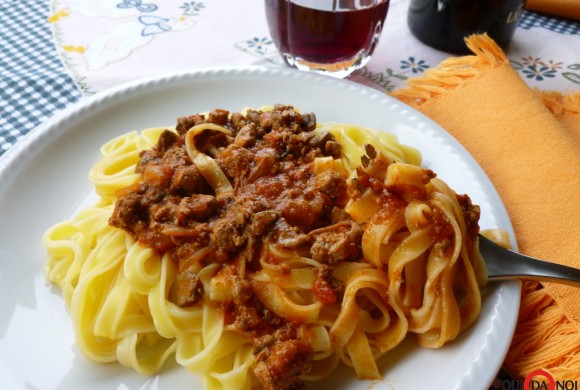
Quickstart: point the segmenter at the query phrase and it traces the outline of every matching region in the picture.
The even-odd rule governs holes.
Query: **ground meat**
[[[231,289],[232,300],[226,306],[225,313],[227,317],[232,317],[234,326],[236,330],[243,333],[251,339],[256,341],[262,338],[273,334],[288,325],[288,322],[264,306],[256,297],[251,283],[245,279],[233,274],[227,274],[232,271],[225,266],[218,275],[219,278],[227,277],[227,283]]]
[[[267,112],[262,113],[261,111],[252,109],[248,109],[246,114],[246,118],[248,122],[251,122],[255,124],[260,124],[260,118],[263,116],[267,116],[270,114]]]
[[[216,199],[214,195],[194,194],[190,197],[185,197],[181,199],[177,208],[174,212],[176,225],[186,226],[189,220],[200,222],[208,220],[213,215],[214,215],[220,206],[221,202]]]
[[[191,160],[186,151],[180,141],[179,145],[177,145],[167,150],[163,155],[163,164],[173,171],[181,167],[191,165]]]
[[[179,135],[169,130],[164,130],[160,135],[160,136],[157,143],[157,150],[162,153],[164,153],[168,150],[179,141]]]
[[[250,172],[249,171],[248,181],[252,182],[263,176],[271,176],[277,172],[278,168],[278,157],[275,149],[269,148],[263,148],[258,151],[255,155],[253,161]]]
[[[256,129],[256,125],[253,123],[249,123],[249,124],[242,126],[235,136],[235,141],[234,141],[237,146],[246,147],[250,147],[254,145],[256,141],[257,132]]]
[[[305,131],[311,131],[315,130],[316,126],[316,117],[314,113],[307,113],[302,115],[303,121],[303,125],[302,125]]]
[[[160,159],[160,154],[158,150],[156,149],[147,149],[149,150],[144,150],[140,152],[140,159],[136,166],[136,173],[140,173],[143,171],[143,167],[147,166],[150,162],[156,159]]]
[[[142,203],[142,197],[139,193],[133,192],[129,192],[118,199],[115,205],[114,211],[109,221],[111,225],[125,230],[132,234],[136,234],[139,227],[147,223],[149,219],[148,207]]]
[[[185,134],[190,128],[194,126],[199,124],[206,123],[206,119],[205,119],[204,115],[199,114],[195,114],[195,115],[179,117],[177,120],[176,131],[181,135]]]
[[[222,126],[226,125],[228,121],[229,113],[229,111],[221,109],[214,109],[216,110],[212,110],[209,114],[208,122]]]
[[[232,290],[233,300],[234,304],[239,305],[245,305],[249,303],[254,299],[254,295],[249,282],[245,279],[236,276],[233,280],[233,286]]]
[[[281,202],[279,207],[281,215],[292,225],[298,227],[304,231],[309,231],[318,225],[322,221],[324,221],[329,203],[327,198],[318,193],[315,193],[310,196],[301,195],[285,199]]]
[[[225,260],[224,257],[229,258],[229,253],[232,257],[248,242],[248,233],[247,228],[251,219],[251,209],[246,205],[235,205],[226,211],[224,217],[217,220],[213,227],[213,231],[210,238],[210,246],[220,255],[216,258],[221,261]]]
[[[333,264],[340,261],[345,261],[359,259],[362,255],[361,244],[363,229],[357,224],[353,222],[347,223],[342,222],[328,228],[320,229],[319,233],[313,234],[314,240],[310,250],[313,259],[326,264]]]
[[[154,161],[144,166],[142,173],[144,181],[145,181],[151,185],[163,190],[169,187],[171,180],[173,172],[171,169],[171,167],[159,161]]]
[[[326,171],[321,173],[315,177],[315,188],[324,193],[331,199],[341,201],[340,204],[345,204],[347,195],[347,185],[346,180],[340,173],[333,171]]]
[[[324,131],[317,134],[314,134],[312,138],[309,139],[309,144],[312,146],[322,148],[326,143],[326,142],[330,141],[334,139],[333,135],[329,132],[328,131]]]
[[[190,306],[198,302],[203,296],[204,291],[203,284],[197,275],[187,269],[186,271],[178,273],[175,281],[170,292],[170,300],[178,305],[182,307]]]
[[[310,140],[314,137],[314,133],[310,132],[306,133],[300,133],[296,134],[289,131],[285,131],[282,135],[282,140],[284,144],[286,149],[286,153],[289,153],[297,157],[300,156],[304,156],[311,152]]]
[[[198,258],[197,254],[200,249],[207,247],[211,230],[207,224],[197,224],[192,227],[190,227],[193,239],[188,238],[179,240],[180,244],[175,247],[171,252],[173,260],[181,267],[180,271],[187,269],[191,266],[190,259],[194,258]],[[206,261],[201,258],[202,263]]]
[[[258,120],[259,126],[267,130],[271,130],[273,127],[274,120],[279,121],[279,117],[280,116],[275,113],[267,112],[259,116]]]
[[[178,208],[179,203],[180,199],[176,197],[168,197],[165,202],[157,204],[152,205],[150,209],[150,216],[152,216],[154,221],[162,223],[165,222],[170,222],[173,220],[175,213]]]
[[[274,222],[280,218],[279,214],[277,212],[270,210],[266,210],[264,211],[258,212],[253,215],[253,219],[250,225],[250,230],[253,235],[259,237],[264,235],[271,227]]]
[[[233,181],[237,178],[240,179],[245,178],[250,168],[251,162],[254,156],[252,152],[245,148],[240,147],[236,144],[232,144],[221,152],[216,159],[220,167],[228,178]]]
[[[240,129],[248,123],[246,116],[245,116],[240,113],[232,113],[230,119],[232,125],[234,129]]]
[[[474,205],[468,195],[457,195],[457,199],[462,211],[466,224],[466,229],[469,237],[472,242],[475,241],[480,229],[479,225],[480,213],[480,208],[478,205]]]
[[[254,372],[266,390],[295,389],[301,387],[299,376],[307,372],[310,368],[313,355],[313,351],[311,345],[304,340],[298,338],[281,341],[276,341],[271,345],[263,349],[256,357],[256,364]]]
[[[342,148],[340,144],[338,142],[334,141],[327,141],[324,146],[324,155],[328,156],[332,156],[334,158],[340,158]]]
[[[277,243],[283,247],[291,249],[296,249],[307,244],[308,242],[308,236],[304,233],[298,228],[289,224],[284,218],[280,218],[276,223],[275,232],[275,238]]]
[[[197,192],[201,192],[204,188],[208,188],[208,185],[195,165],[184,165],[179,167],[174,171],[169,191],[174,194],[179,194],[183,196]]]
[[[331,268],[325,265],[316,271],[315,277],[312,288],[313,293],[321,303],[326,304],[335,303],[340,301],[344,293],[344,286],[340,281],[333,277]]]
[[[353,221],[351,217],[343,208],[338,207],[334,207],[331,211],[331,224],[336,224],[340,222],[348,221],[351,222]]]

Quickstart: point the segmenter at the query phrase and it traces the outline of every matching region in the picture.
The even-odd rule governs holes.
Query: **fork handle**
[[[488,239],[480,235],[480,247],[486,261],[489,281],[517,279],[526,280],[546,281],[566,284],[580,288],[580,269],[540,260],[506,249],[495,244]]]

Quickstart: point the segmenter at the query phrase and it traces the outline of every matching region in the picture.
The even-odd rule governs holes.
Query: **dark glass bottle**
[[[476,33],[486,33],[503,48],[507,47],[514,33],[525,4],[525,0],[411,0],[408,12],[408,25],[413,34],[420,40],[428,45],[440,50],[460,54],[470,53],[464,42],[464,37]]]

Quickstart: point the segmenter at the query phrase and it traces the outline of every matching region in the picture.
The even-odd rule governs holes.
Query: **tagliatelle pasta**
[[[178,119],[176,128],[153,128],[126,134],[110,141],[101,148],[102,157],[88,174],[100,199],[97,204],[50,228],[42,238],[50,257],[46,265],[46,278],[60,287],[73,322],[78,349],[94,362],[118,362],[146,376],[160,371],[169,358],[202,377],[206,389],[292,388],[302,381],[319,381],[332,373],[340,362],[352,367],[359,378],[376,379],[383,377],[375,361],[399,344],[410,333],[415,333],[420,346],[440,348],[476,320],[481,304],[480,289],[487,279],[477,242],[479,210],[465,195],[458,195],[429,170],[421,167],[419,153],[387,134],[352,124],[318,123],[312,114],[301,114],[288,106],[274,106],[271,111],[252,110],[239,114],[219,110]]]

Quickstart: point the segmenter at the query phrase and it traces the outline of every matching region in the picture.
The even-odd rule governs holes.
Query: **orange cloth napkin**
[[[568,18],[576,20],[580,20],[580,0],[527,0],[526,5],[526,9],[534,11]]]
[[[513,224],[520,252],[580,268],[580,90],[563,95],[557,92],[543,92],[531,90],[512,68],[504,53],[487,35],[474,35],[465,40],[476,55],[447,59],[436,68],[426,71],[424,77],[409,80],[405,88],[392,92],[393,96],[416,108],[437,122],[463,144],[484,169],[498,191],[507,209]],[[521,378],[538,369],[548,370],[556,380],[580,379],[580,289],[558,284],[525,282],[518,325],[506,362],[511,372]]]

